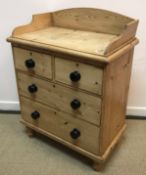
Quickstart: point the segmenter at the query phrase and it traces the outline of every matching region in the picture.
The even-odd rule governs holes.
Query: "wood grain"
[[[102,93],[102,85],[103,71],[102,69],[95,66],[81,63],[72,61],[59,58],[55,58],[55,79],[60,82],[65,83],[75,88],[78,88],[86,90],[94,93],[97,94],[101,95]],[[80,73],[81,77],[81,79],[77,82],[76,83],[71,81],[69,76],[71,75],[69,74],[75,71],[77,71]]]
[[[53,134],[75,145],[76,147],[80,147],[92,153],[97,154],[98,154],[98,150],[99,142],[98,143],[99,128],[86,122],[80,120],[76,118],[73,118],[72,116],[56,110],[52,108],[47,107],[38,103],[34,101],[31,101],[23,97],[20,98],[21,102],[21,107],[22,117],[26,122],[30,123],[35,126]],[[80,137],[76,140],[72,139],[70,135],[70,132],[75,128],[77,128],[80,132],[81,133]],[[34,111],[38,111],[40,113],[40,117],[37,121],[31,118],[31,113]]]
[[[100,125],[101,105],[101,100],[99,97],[95,96],[89,95],[78,90],[73,90],[69,88],[66,88],[60,85],[42,80],[25,74],[18,72],[17,74],[19,91],[20,95],[26,96],[27,97],[34,101],[36,100],[37,101],[52,107],[59,111],[62,111],[71,114],[74,118],[78,118],[78,117],[82,119],[90,122],[96,125]],[[72,109],[70,105],[71,101],[75,99],[77,99],[80,101],[81,105],[79,109],[75,110]],[[38,87],[38,91],[34,94],[31,94],[28,90],[28,86],[32,84],[34,84]]]
[[[14,29],[13,33],[12,34],[13,38],[14,37],[18,35],[22,35],[21,34],[30,32],[35,31],[42,29],[47,28],[47,27],[52,25],[52,21],[51,14],[49,13],[45,13],[43,14],[39,14],[33,15],[31,23],[26,25],[20,26]]]
[[[45,135],[51,139],[52,139],[68,147],[73,150],[74,150],[83,155],[93,160],[94,161],[94,165],[93,166],[97,164],[98,163],[104,163],[108,157],[112,152],[115,147],[120,140],[123,135],[124,132],[126,128],[126,125],[123,126],[117,135],[113,140],[111,144],[108,147],[106,151],[103,156],[96,155],[93,153],[87,151],[79,147],[77,147],[71,143],[64,140],[65,139],[60,138],[55,135],[51,133],[47,132],[44,130],[30,123],[25,121],[22,119],[19,121],[22,123],[28,128],[32,129],[32,130],[42,134]],[[95,166],[94,168],[96,168]]]
[[[53,22],[55,26],[68,28],[81,30],[92,31],[97,32],[114,34],[118,35],[119,34],[125,29],[125,25],[131,21],[132,21],[132,18],[127,17],[116,13],[100,9],[88,8],[75,8],[71,9],[67,9],[59,11],[53,13]]]
[[[122,45],[125,45],[123,44],[127,45],[127,41],[129,41],[129,43],[132,43],[133,40],[135,40],[135,36],[137,28],[139,22],[140,21],[137,20],[133,21],[126,25],[126,27],[125,31],[124,31],[120,34],[118,38],[116,38],[111,42],[107,48],[107,49],[104,53],[109,55],[111,54],[122,47]]]
[[[8,41],[13,42],[19,41],[24,44],[29,42],[25,42],[27,41],[35,42],[39,44],[44,44],[48,46],[48,49],[51,48],[63,51],[64,49],[72,51],[81,52],[88,54],[103,56],[109,55],[118,50],[121,45],[125,45],[128,41],[135,38],[135,34],[137,29],[138,21],[134,19],[115,13],[104,10],[95,9],[91,8],[75,8],[73,9],[63,10],[51,13],[40,14],[38,15],[34,15],[31,23],[27,25],[16,28],[13,33],[11,38],[8,39]]]
[[[29,133],[39,132],[49,137],[90,158],[94,161],[94,166],[97,171],[107,158],[122,136],[126,127],[125,121],[125,117],[127,101],[134,47],[139,41],[135,37],[138,24],[138,20],[133,19],[116,13],[98,9],[88,8],[72,8],[50,13],[41,14],[33,16],[32,22],[28,25],[17,27],[12,34],[7,40],[12,43],[15,66],[22,114],[23,119],[21,120],[31,132]],[[34,59],[36,63],[36,67],[30,70],[26,69],[24,62],[28,57]],[[71,82],[69,74],[77,70],[81,75],[80,81],[76,83]],[[70,137],[70,131],[75,128],[81,130],[81,135],[76,141]],[[81,105],[78,110],[73,110],[70,104],[75,99],[79,100]],[[38,91],[32,94],[28,90],[28,86],[33,84],[37,85]],[[37,120],[32,119],[31,113],[35,111],[40,111],[40,118]]]
[[[38,75],[49,79],[52,79],[52,57],[49,55],[37,52],[35,52],[31,50],[26,50],[14,47],[13,46],[13,51],[15,62],[16,69],[21,70],[34,75]],[[29,59],[32,59],[35,63],[35,67],[30,69],[26,67],[25,62],[25,61]]]
[[[104,154],[104,153],[108,146],[112,141],[114,137],[118,134],[119,131],[125,123],[126,106],[127,102],[127,98],[129,86],[129,82],[131,71],[132,58],[133,54],[133,50],[129,51],[131,52],[128,52],[122,56],[117,60],[108,65],[107,66],[104,72],[104,77],[103,102],[103,106],[101,123],[100,144],[100,155]]]
[[[109,44],[115,40],[116,36],[111,34],[98,33],[94,32],[84,31],[69,29],[58,27],[49,27],[49,28],[37,31],[26,33],[17,36],[17,38],[34,42],[45,44],[68,49],[83,52],[98,55],[104,55],[105,52],[109,46]]]

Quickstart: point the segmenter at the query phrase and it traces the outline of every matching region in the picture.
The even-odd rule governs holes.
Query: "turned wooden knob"
[[[70,103],[70,104],[73,109],[75,110],[79,108],[80,108],[81,104],[79,100],[75,99]]]
[[[28,86],[28,90],[30,93],[34,93],[37,92],[38,89],[36,85],[35,84],[31,84],[33,85]]]
[[[81,134],[79,130],[75,128],[70,132],[70,136],[74,139],[75,139],[79,138]]]
[[[75,72],[70,73],[70,79],[74,82],[76,82],[80,80],[81,79],[81,75],[80,74],[78,71],[73,71]]]
[[[35,111],[31,113],[31,117],[35,120],[36,120],[40,117],[40,113],[37,111]]]
[[[35,67],[35,63],[33,59],[29,59],[25,61],[25,63],[26,67],[30,69],[30,68],[34,68]]]

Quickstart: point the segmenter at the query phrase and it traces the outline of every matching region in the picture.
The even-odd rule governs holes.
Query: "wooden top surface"
[[[33,47],[59,53],[74,55],[78,57],[81,57],[90,61],[110,62],[111,57],[119,56],[117,52],[121,52],[122,47],[125,51],[128,48],[134,47],[138,42],[135,37],[136,32],[138,23],[138,20],[133,19],[116,13],[98,9],[86,8],[75,8],[73,9],[67,9],[50,13],[47,13],[34,15],[30,24],[25,25],[17,27],[13,32],[11,37],[8,38],[8,41],[17,44],[21,46],[26,46]]]
[[[104,55],[105,52],[110,43],[118,36],[111,34],[106,34],[94,32],[84,31],[69,29],[57,27],[49,27],[49,28],[41,30],[35,31],[36,32],[25,33],[21,35],[18,35],[17,38],[34,42],[42,43],[43,44],[55,46],[72,50],[78,51],[95,55]]]

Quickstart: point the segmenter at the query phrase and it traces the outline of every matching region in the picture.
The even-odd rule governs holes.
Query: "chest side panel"
[[[126,110],[127,100],[131,70],[132,60],[133,54],[133,50],[131,50],[125,54],[115,61],[110,63],[106,68],[104,74],[104,81],[103,98],[103,102],[102,117],[101,121],[100,148],[100,154],[102,155],[123,126],[124,126],[125,122],[125,118]]]

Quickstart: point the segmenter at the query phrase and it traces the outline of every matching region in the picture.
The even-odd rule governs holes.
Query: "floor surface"
[[[92,162],[88,159],[45,137],[46,136],[38,135],[33,138],[29,138],[26,133],[25,128],[19,121],[21,115],[7,114],[0,114],[0,175],[146,175],[146,120],[127,120],[128,127],[122,140],[118,145],[116,149],[110,157],[105,167],[102,172],[98,172],[94,171],[91,167]]]

